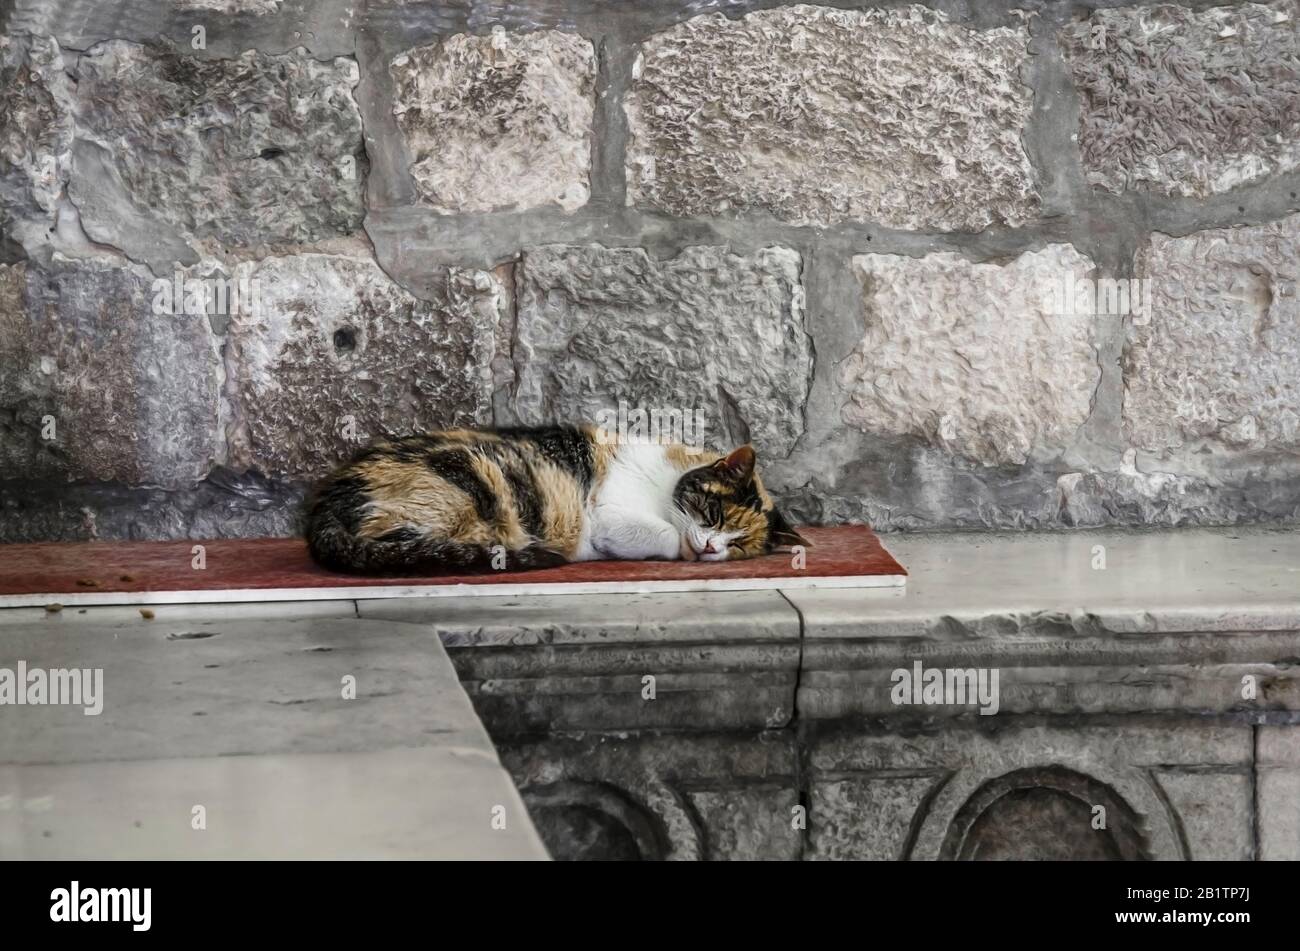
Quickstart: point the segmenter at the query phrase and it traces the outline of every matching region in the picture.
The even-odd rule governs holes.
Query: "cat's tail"
[[[351,531],[331,512],[313,512],[308,521],[307,538],[310,553],[317,563],[332,570],[370,574],[419,574],[500,570],[524,570],[551,567],[566,563],[567,559],[561,554],[536,542],[516,551],[500,546],[490,546],[437,539],[411,528],[398,528],[376,537],[363,536]]]

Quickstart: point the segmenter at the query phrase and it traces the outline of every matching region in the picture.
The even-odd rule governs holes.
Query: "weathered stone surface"
[[[255,468],[269,475],[317,475],[374,438],[454,425],[482,424],[489,418],[491,398],[491,360],[496,324],[505,305],[505,290],[494,274],[453,269],[445,276],[437,303],[417,299],[395,284],[368,258],[316,254],[270,257],[236,266],[233,277],[257,285],[259,304],[255,313],[241,312],[231,316],[228,390],[234,416],[231,440],[232,466]]]
[[[945,15],[916,5],[892,10],[847,11],[803,5],[753,13],[734,21],[719,14],[697,17],[648,39],[636,62],[632,87],[624,101],[631,136],[627,153],[628,201],[683,216],[720,215],[753,210],[804,225],[868,219],[896,228],[976,231],[995,223],[1017,224],[1038,212],[1038,197],[1020,137],[1031,109],[1031,95],[1018,74],[1027,57],[1028,33],[1023,27],[975,30],[949,23]]]
[[[798,801],[796,740],[793,731],[711,733],[610,732],[505,738],[494,735],[502,761],[523,793],[532,818],[554,859],[629,858],[683,860],[746,858],[788,859],[800,855],[803,833],[793,820]]]
[[[102,483],[74,486],[38,484],[22,480],[23,472],[5,472],[6,480],[0,480],[0,543],[142,539],[169,540],[196,538],[284,537],[301,533],[302,488],[277,485],[250,474],[236,474],[218,466],[198,486],[175,489],[132,487]]]
[[[284,0],[177,0],[176,6],[183,11],[191,10],[227,14],[251,14],[257,16],[277,12]]]
[[[395,86],[394,111],[411,157],[410,172],[423,199],[439,213],[457,213],[530,208],[555,203],[568,212],[587,203],[596,62],[591,42],[573,33],[545,30],[528,33],[509,33],[497,26],[489,36],[456,35],[397,56],[389,67]]]
[[[902,733],[878,727],[857,729],[840,724],[814,728],[807,737],[807,775],[815,790],[848,783],[860,791],[902,776],[946,777],[903,821],[910,827],[904,859],[1096,857],[1118,859],[1223,857],[1224,836],[1213,827],[1212,816],[1250,815],[1249,785],[1222,779],[1227,775],[1242,776],[1249,769],[1253,743],[1251,726],[1213,726],[1195,718],[1162,724],[1044,725],[1012,720],[991,727],[982,723]],[[1152,767],[1186,777],[1177,787],[1177,802],[1171,805],[1150,780]],[[1105,808],[1106,829],[1093,828],[1094,804]],[[855,824],[849,848],[872,841]],[[909,798],[897,794],[890,800],[900,816]],[[834,816],[848,817],[851,800],[844,800]],[[816,829],[817,812],[810,814],[810,829]]]
[[[935,253],[919,259],[870,253],[853,258],[854,271],[862,286],[866,326],[865,338],[840,368],[839,381],[849,397],[841,411],[844,421],[865,431],[917,436],[930,443],[989,465],[1023,463],[1036,450],[1063,446],[1087,418],[1100,374],[1091,315],[1060,313],[1054,298],[1072,275],[1082,280],[1092,268],[1091,262],[1069,245],[1051,245],[1041,251],[1027,252],[1006,264],[975,264],[954,253]]]
[[[671,594],[359,600],[358,616],[406,621],[437,632],[452,657],[463,683],[493,735],[517,735],[547,730],[683,728],[754,729],[784,726],[792,716],[800,633],[798,616],[778,592],[698,592],[686,595]],[[653,676],[653,697],[647,696],[646,675]]]
[[[827,860],[848,860],[895,861],[905,858],[911,822],[921,808],[926,796],[941,779],[941,775],[889,777],[856,777],[849,779],[820,781],[813,784],[809,814],[809,841],[811,858]]]
[[[1240,4],[1197,10],[1171,4],[1093,11],[1088,19],[1069,24],[1060,35],[1081,100],[1079,142],[1087,180],[1115,192],[1132,188],[1172,195],[1205,197],[1300,165],[1300,38],[1295,27],[1300,8],[1294,0],[1269,4]]]
[[[78,60],[77,137],[84,144],[71,192],[89,236],[145,260],[148,252],[132,253],[143,238],[122,227],[122,206],[194,238],[245,246],[306,243],[357,231],[363,215],[362,191],[365,163],[360,114],[351,92],[359,80],[355,60],[319,62],[300,50],[276,56],[251,50],[232,60],[205,60],[160,48],[110,40],[90,49]]]
[[[788,786],[751,786],[741,788],[686,790],[684,795],[700,819],[705,832],[705,858],[711,861],[791,860],[800,858],[802,833],[795,819],[795,809],[799,806],[798,790]]]
[[[1259,842],[1258,858],[1263,860],[1286,861],[1300,860],[1300,726],[1258,726],[1256,771]]]
[[[1255,858],[1253,843],[1254,835],[1251,804],[1254,799],[1250,769],[1238,767],[1229,772],[1203,774],[1194,771],[1154,770],[1153,776],[1178,816],[1189,846],[1190,859],[1200,861],[1248,861]]]
[[[1166,654],[1194,667],[1231,660],[1250,662],[1270,656],[1286,657],[1299,648],[1272,638],[1300,638],[1300,599],[1279,597],[1300,558],[1300,533],[1256,528],[1140,532],[1121,530],[1038,533],[904,533],[881,536],[886,546],[910,572],[905,592],[819,589],[785,591],[803,619],[805,673],[814,660],[835,658],[818,652],[837,640],[884,659],[897,651],[897,638],[907,638],[909,650],[926,648],[991,656],[1000,649],[1041,657],[1056,648],[1056,659],[1093,664],[1108,654],[1077,652],[1073,647],[1089,637],[1109,637],[1108,656],[1130,670],[1144,665],[1140,652],[1174,646],[1179,654]],[[1163,639],[1170,634],[1201,634],[1170,644]],[[840,668],[861,667],[839,654]]]
[[[61,52],[54,41],[46,37],[0,36],[0,229],[10,229],[21,243],[33,245],[45,237],[55,218],[59,197],[67,174],[73,130],[70,108],[70,81],[65,74]]]
[[[96,262],[72,263],[56,258],[49,272],[30,270],[26,265],[0,266],[0,435],[0,470],[11,478],[116,481],[132,484],[183,485],[201,479],[219,453],[218,431],[219,363],[214,340],[204,317],[153,313],[151,279],[141,268]]]
[[[1055,514],[1065,526],[1133,525],[1138,526],[1234,525],[1255,522],[1294,522],[1300,514],[1300,491],[1293,474],[1276,470],[1263,477],[1249,471],[1235,479],[1223,480],[1161,469],[1159,462],[1146,461],[1139,467],[1136,450],[1129,448],[1122,455],[1118,466],[1112,470],[1068,473],[1057,478]]]
[[[133,610],[101,612],[1,622],[0,665],[11,670],[20,658],[40,670],[82,666],[101,671],[98,716],[85,716],[80,703],[7,707],[0,735],[0,795],[6,802],[50,796],[49,808],[40,814],[4,809],[5,854],[32,857],[348,857],[545,858],[522,802],[436,639],[404,625],[304,612],[258,619],[239,611],[209,614],[162,611],[149,621]],[[208,808],[210,838],[197,845],[187,817],[196,801]],[[339,683],[355,677],[355,697],[342,698]]]
[[[1300,451],[1300,304],[1296,295],[1300,269],[1295,252],[1300,243],[1300,214],[1265,225],[1199,232],[1180,239],[1156,234],[1139,256],[1139,270],[1153,285],[1150,323],[1130,322],[1124,364],[1124,421],[1133,444],[1149,450],[1208,445],[1232,449],[1280,448]]]
[[[759,453],[788,454],[804,427],[803,413],[812,371],[811,341],[804,328],[804,297],[798,253],[776,246],[742,257],[719,247],[691,247],[669,260],[656,260],[640,249],[591,247],[547,246],[526,249],[517,273],[518,313],[513,348],[516,378],[510,399],[512,411],[523,422],[595,420],[598,411],[616,412],[621,400],[635,408],[673,408],[705,414],[705,442],[720,445],[728,440],[723,424],[733,408],[745,422]]]

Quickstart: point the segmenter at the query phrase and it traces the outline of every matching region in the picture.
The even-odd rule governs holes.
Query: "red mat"
[[[302,539],[212,540],[208,541],[49,543],[0,545],[0,605],[182,603],[226,601],[304,600],[474,594],[579,593],[603,591],[673,591],[813,587],[879,587],[903,585],[907,573],[866,526],[799,529],[813,545],[805,551],[802,568],[790,552],[735,562],[606,561],[578,563],[534,571],[412,577],[368,577],[329,572],[311,562]],[[197,568],[195,546],[202,546],[202,568]]]

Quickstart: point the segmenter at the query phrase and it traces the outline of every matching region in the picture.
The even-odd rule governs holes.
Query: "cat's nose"
[[[715,548],[713,542],[709,541],[704,549],[699,554],[708,554],[717,553],[718,549]]]

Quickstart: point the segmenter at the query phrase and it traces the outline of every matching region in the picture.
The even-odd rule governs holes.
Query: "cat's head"
[[[778,548],[810,544],[794,530],[773,504],[755,471],[755,452],[746,444],[715,462],[689,470],[681,476],[674,490],[674,520],[683,537],[683,557],[709,561],[732,560],[759,556]]]

